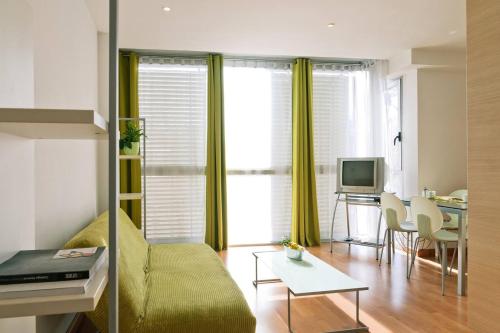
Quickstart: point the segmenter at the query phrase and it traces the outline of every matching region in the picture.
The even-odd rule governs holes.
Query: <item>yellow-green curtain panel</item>
[[[119,59],[119,118],[139,118],[138,95],[138,58],[136,54],[132,53],[126,54],[120,52]],[[140,160],[122,160],[120,163],[120,193],[139,193],[142,191],[141,182],[141,164]],[[138,229],[140,229],[142,224],[141,209],[141,200],[129,200],[120,202],[121,208],[127,213]],[[121,134],[126,129],[126,121],[120,121],[119,126]]]
[[[224,110],[223,87],[223,59],[222,55],[208,55],[208,84],[207,88],[208,92],[207,119],[207,150],[206,173],[206,225],[205,242],[217,251],[227,248],[227,211],[226,188],[225,144],[224,127]]]
[[[305,246],[319,245],[320,241],[318,211],[317,203],[314,156],[313,114],[312,99],[312,66],[309,59],[296,59],[293,66],[292,112],[292,217],[291,240]]]

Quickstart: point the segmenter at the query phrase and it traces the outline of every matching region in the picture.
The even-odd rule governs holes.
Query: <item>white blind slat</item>
[[[189,241],[202,242],[204,238],[205,222],[205,175],[195,171],[206,166],[206,128],[207,70],[206,61],[199,59],[192,59],[153,57],[141,57],[139,67],[139,108],[141,117],[146,117],[146,130],[148,137],[146,161],[147,167],[147,238],[153,242],[176,242]],[[180,174],[176,169],[187,170]],[[158,167],[161,172],[155,172]]]

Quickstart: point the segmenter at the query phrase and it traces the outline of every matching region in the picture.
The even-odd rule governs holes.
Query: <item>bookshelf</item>
[[[82,312],[94,311],[107,284],[108,280],[108,264],[104,264],[95,275],[91,281],[85,294],[71,295],[20,298],[0,300],[0,318],[47,315],[58,314]]]

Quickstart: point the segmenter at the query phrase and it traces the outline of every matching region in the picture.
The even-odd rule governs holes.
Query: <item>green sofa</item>
[[[205,244],[173,244],[149,245],[126,214],[120,209],[119,216],[119,239],[120,247],[119,270],[119,324],[121,333],[134,332],[156,333],[163,332],[181,333],[208,332],[218,333],[231,332],[248,333],[255,332],[256,320],[248,306],[242,293],[225,268],[222,262],[214,251]],[[107,246],[108,236],[108,214],[104,213],[76,235],[64,247],[69,248]],[[102,333],[107,333],[107,315],[108,299],[105,291],[95,311],[86,314]]]

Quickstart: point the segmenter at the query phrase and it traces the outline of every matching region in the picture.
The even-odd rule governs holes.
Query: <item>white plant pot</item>
[[[123,149],[123,153],[126,155],[138,155],[139,153],[140,147],[140,143],[138,142],[132,142],[131,144],[131,148],[130,148],[126,146]]]
[[[301,261],[302,259],[302,257],[303,251],[291,249],[291,248],[285,246],[285,252],[287,257],[294,260]]]

